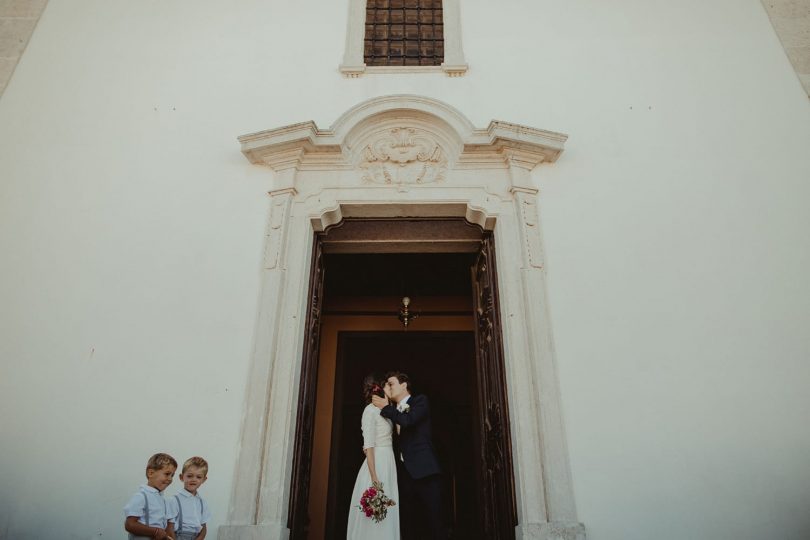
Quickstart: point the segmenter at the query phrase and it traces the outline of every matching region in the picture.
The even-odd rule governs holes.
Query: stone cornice
[[[471,157],[494,153],[509,162],[530,170],[542,162],[555,162],[563,151],[568,135],[502,121],[493,120],[486,129],[475,130],[465,142],[462,160],[469,161]]]
[[[308,121],[245,135],[238,137],[243,154],[254,164],[265,164],[276,170],[281,170],[299,165],[307,154],[322,154],[340,156],[342,152],[341,146],[335,142],[334,134],[328,130],[320,130],[313,121]]]
[[[293,168],[322,168],[342,169],[354,167],[348,151],[358,143],[352,137],[361,137],[375,126],[375,122],[385,115],[387,126],[393,123],[402,128],[432,125],[448,139],[460,141],[458,149],[446,149],[457,154],[448,156],[449,162],[461,168],[473,166],[515,166],[531,171],[539,162],[555,162],[563,151],[567,135],[502,121],[492,121],[487,128],[477,129],[455,109],[438,101],[418,96],[397,95],[372,99],[354,108],[341,117],[331,129],[320,129],[314,122],[310,121],[245,135],[238,137],[243,154],[253,163],[267,165],[277,171]]]

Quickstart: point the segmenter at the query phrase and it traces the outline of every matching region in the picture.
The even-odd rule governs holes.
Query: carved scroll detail
[[[284,235],[285,225],[291,196],[288,193],[283,195],[276,196],[271,206],[269,223],[266,235],[265,252],[265,269],[273,269],[277,267]]]
[[[532,195],[526,195],[520,198],[520,208],[523,220],[523,224],[526,248],[530,265],[537,268],[542,268],[544,265],[544,256],[542,246],[542,242],[538,217],[538,207],[536,197]]]
[[[359,166],[364,172],[362,179],[367,183],[402,186],[409,185],[437,183],[444,180],[447,167],[447,161],[444,151],[428,133],[412,128],[394,128],[368,145],[364,150],[363,159]]]

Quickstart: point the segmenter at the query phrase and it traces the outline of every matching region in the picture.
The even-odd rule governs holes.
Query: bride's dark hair
[[[377,395],[381,397],[385,396],[382,386],[378,377],[374,374],[369,374],[364,378],[363,385],[363,396],[366,403],[370,403],[373,395]]]

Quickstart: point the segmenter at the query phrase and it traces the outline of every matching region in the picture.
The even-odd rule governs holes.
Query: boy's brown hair
[[[178,465],[176,460],[170,455],[165,453],[157,453],[150,457],[148,461],[146,466],[146,470],[159,470],[169,465],[173,466],[176,469]]]
[[[203,458],[198,456],[194,456],[186,460],[183,465],[181,472],[183,475],[189,467],[193,467],[198,468],[203,470],[205,475],[207,476],[208,469],[208,465],[207,461]]]

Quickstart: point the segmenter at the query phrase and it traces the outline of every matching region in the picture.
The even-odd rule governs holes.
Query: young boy
[[[142,485],[138,491],[132,497],[124,508],[125,520],[124,529],[130,533],[129,540],[144,538],[161,540],[169,538],[174,539],[174,534],[172,506],[163,498],[163,492],[171,483],[177,467],[177,461],[171,456],[164,453],[158,453],[149,458],[146,468],[147,485]]]
[[[173,512],[176,516],[174,522],[178,540],[203,540],[207,533],[207,523],[210,519],[211,515],[208,505],[198,494],[198,489],[207,480],[208,464],[205,459],[195,456],[185,461],[179,478],[183,482],[184,488],[174,497]]]

